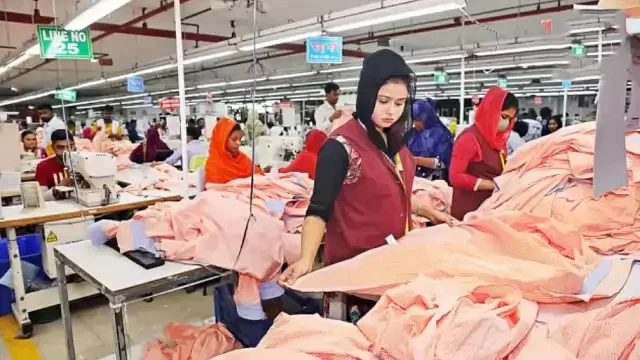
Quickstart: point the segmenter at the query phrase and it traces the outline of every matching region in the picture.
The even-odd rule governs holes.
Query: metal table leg
[[[122,304],[116,304],[118,305],[111,304],[110,307],[111,307],[114,336],[114,340],[116,347],[116,360],[128,360],[129,356],[128,351],[128,344],[127,325],[125,322],[126,307]]]
[[[58,290],[59,294],[62,318],[63,324],[65,329],[65,333],[67,356],[68,360],[75,360],[76,358],[72,326],[72,322],[69,305],[66,277],[65,264],[63,263],[56,257],[55,261],[56,263],[56,270]]]
[[[33,327],[29,317],[29,313],[24,304],[26,292],[22,272],[21,260],[15,228],[6,228],[6,230],[8,241],[8,247],[10,262],[12,277],[12,281],[16,300],[12,307],[13,313],[20,326],[22,338],[30,338],[33,334]]]

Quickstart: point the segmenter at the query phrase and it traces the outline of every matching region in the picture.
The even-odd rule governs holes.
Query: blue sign
[[[137,76],[129,76],[131,77],[127,77],[127,89],[130,93],[131,92],[137,93],[144,92],[144,78]]]
[[[149,105],[150,107],[153,103],[152,97],[150,96],[146,96],[142,99],[144,100],[144,105]]]
[[[343,50],[343,39],[339,37],[317,36],[319,37],[308,37],[306,40],[306,62],[313,64],[342,64],[343,60],[342,52]]]
[[[572,85],[572,81],[570,80],[563,80],[562,83],[562,88],[565,89],[570,89]]]

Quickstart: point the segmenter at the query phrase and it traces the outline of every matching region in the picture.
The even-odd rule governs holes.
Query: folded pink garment
[[[240,345],[224,325],[218,324],[211,325],[206,327],[180,324],[176,323],[170,323],[165,328],[164,334],[165,338],[147,342],[145,351],[140,358],[140,360],[208,360],[214,357],[231,351],[240,348]]]
[[[368,251],[356,257],[313,272],[299,279],[292,287],[297,290],[311,292],[343,292],[373,295],[381,295],[388,289],[407,283],[420,274],[436,279],[442,279],[479,286],[487,284],[510,285],[519,288],[525,298],[538,302],[551,303],[579,301],[601,296],[608,297],[618,292],[626,280],[630,264],[626,263],[626,272],[611,271],[594,294],[578,295],[587,274],[599,264],[599,257],[585,245],[579,233],[566,224],[559,223],[554,220],[514,212],[498,214],[470,221],[455,227],[443,225],[412,231],[395,245],[389,245]]]
[[[421,276],[408,284],[387,291],[370,312],[357,323],[358,327],[373,344],[372,352],[384,359],[417,359],[426,360],[449,359],[479,360],[504,358],[525,338],[535,321],[538,309],[537,304],[523,299],[516,288],[501,286],[482,286],[471,290],[444,280],[432,280]]]
[[[318,357],[317,357],[293,350],[281,349],[263,349],[251,348],[249,349],[244,349],[233,351],[223,355],[215,357],[211,360],[257,360],[255,359],[264,360],[318,360]]]
[[[630,253],[640,252],[640,217],[635,216],[640,210],[640,136],[640,130],[626,132],[626,155],[629,185],[598,197],[593,197],[593,158],[595,139],[595,123],[586,123],[564,128],[552,134],[526,144],[508,160],[503,174],[495,180],[500,189],[484,202],[478,211],[467,215],[471,218],[503,211],[520,211],[536,215],[553,218],[561,222],[570,224],[579,230],[588,244],[599,253],[608,254],[621,252]]]

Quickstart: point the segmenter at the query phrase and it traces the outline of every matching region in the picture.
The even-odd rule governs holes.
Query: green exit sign
[[[58,90],[57,92],[56,90],[54,97],[57,99],[64,101],[75,102],[76,100],[77,95],[76,91],[72,90]]]
[[[499,77],[497,80],[497,86],[503,89],[506,89],[508,85],[508,81],[507,78],[503,77]]]
[[[449,76],[446,72],[442,71],[435,71],[434,74],[434,83],[437,84],[448,84],[449,82]]]
[[[576,41],[572,43],[571,48],[571,52],[572,56],[577,57],[582,57],[586,56],[586,49],[584,45],[580,42]]]
[[[50,25],[37,25],[37,32],[41,59],[93,59],[93,52],[90,32],[88,29],[78,30],[65,30],[64,28]]]

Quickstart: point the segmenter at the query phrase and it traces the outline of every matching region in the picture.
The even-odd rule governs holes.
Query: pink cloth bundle
[[[412,200],[424,207],[430,207],[442,212],[450,213],[451,209],[452,193],[452,189],[444,180],[437,180],[433,181],[418,177],[416,177],[414,181]],[[428,219],[414,215],[413,216],[414,228],[424,227],[428,223]]]
[[[208,360],[218,355],[224,354],[241,347],[224,325],[216,324],[209,326],[197,326],[174,323],[170,323],[165,327],[164,334],[165,338],[154,340],[147,342],[145,350],[139,360]]]
[[[509,158],[503,174],[495,180],[500,189],[487,200],[477,212],[468,214],[469,218],[489,215],[497,212],[514,210],[552,218],[575,227],[580,231],[588,244],[599,253],[608,254],[621,252],[630,253],[640,252],[640,217],[635,216],[640,209],[640,130],[626,132],[626,144],[629,185],[596,198],[593,197],[593,158],[595,139],[595,123],[585,123],[564,128],[550,135],[528,143]]]

